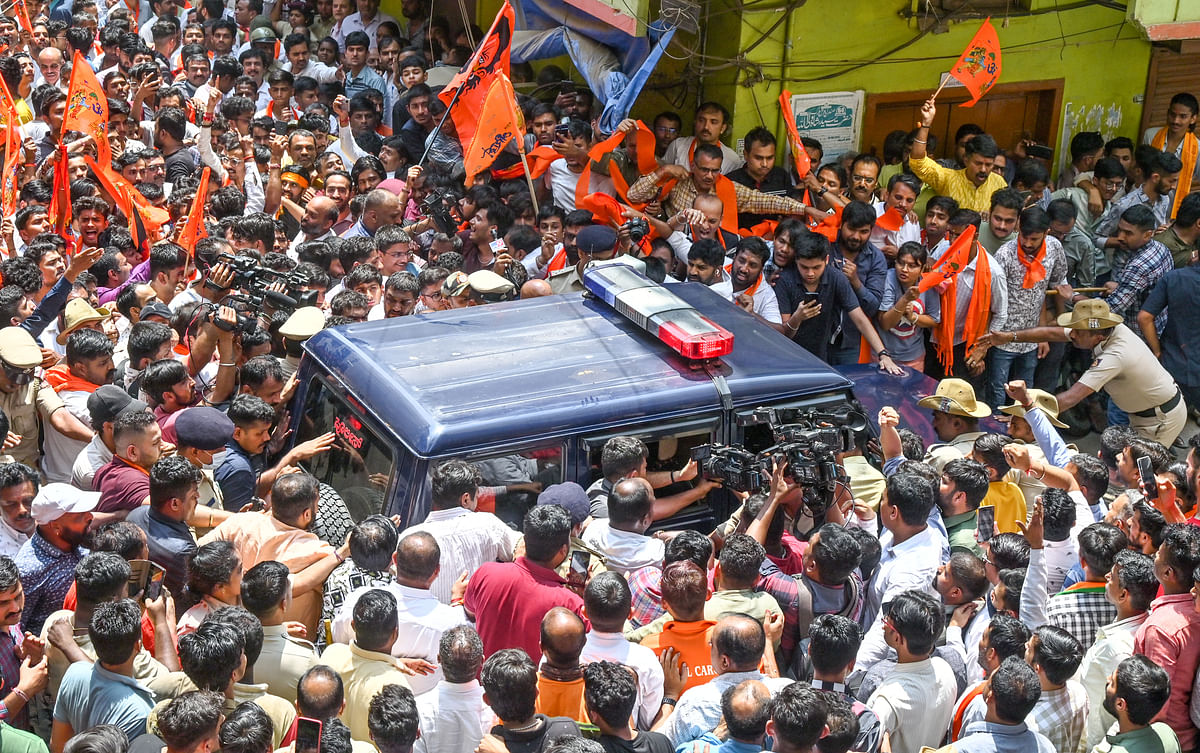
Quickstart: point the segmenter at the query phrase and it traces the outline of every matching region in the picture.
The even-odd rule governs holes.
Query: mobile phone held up
[[[1156,500],[1158,496],[1158,491],[1157,480],[1153,470],[1151,458],[1145,455],[1137,458],[1137,465],[1140,479],[1144,494],[1149,500]]]
[[[994,506],[988,505],[986,506],[979,506],[977,514],[977,524],[978,540],[981,542],[989,541],[992,537],[995,529],[995,510]]]
[[[297,720],[297,729],[295,747],[295,753],[319,753],[322,730],[322,722],[315,719],[300,716]]]
[[[161,595],[165,570],[157,564],[148,560],[130,560],[131,574],[128,582],[127,593],[130,598],[141,600],[155,600]]]

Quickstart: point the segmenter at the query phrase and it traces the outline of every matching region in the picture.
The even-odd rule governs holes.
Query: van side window
[[[306,469],[321,482],[321,494],[314,531],[325,541],[342,541],[355,523],[372,514],[386,512],[387,493],[395,462],[390,447],[344,399],[321,380],[314,378],[309,388],[296,439],[298,444],[331,431],[337,436],[335,442],[329,451],[315,456],[306,463]]]
[[[563,482],[563,446],[557,445],[491,457],[474,457],[468,458],[479,470],[483,478],[483,483],[477,496],[477,510],[496,514],[503,520],[520,528],[525,513],[536,503],[537,496],[546,486]]]

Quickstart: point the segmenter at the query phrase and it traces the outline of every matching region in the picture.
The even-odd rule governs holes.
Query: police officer
[[[67,410],[64,403],[50,386],[34,374],[43,359],[42,352],[33,337],[22,327],[7,327],[0,330],[0,408],[9,418],[11,434],[20,439],[8,450],[13,459],[34,468],[38,467],[40,434],[38,415],[54,430],[69,438],[89,443],[93,436],[92,430]]]
[[[279,336],[283,338],[286,356],[280,361],[285,380],[291,378],[298,369],[303,351],[303,343],[325,327],[325,316],[321,309],[314,306],[298,307],[279,328]]]
[[[225,413],[212,407],[198,406],[183,409],[175,423],[177,441],[176,452],[201,470],[201,479],[198,485],[198,506],[210,508],[212,512],[199,516],[200,525],[206,530],[215,527],[229,515],[224,511],[222,490],[214,479],[212,467],[215,454],[223,451],[227,443],[232,441],[234,425]]]
[[[1072,342],[1076,347],[1093,352],[1094,362],[1073,386],[1056,396],[1060,410],[1068,409],[1095,392],[1103,390],[1117,407],[1128,414],[1130,427],[1142,436],[1170,447],[1185,426],[1187,409],[1177,384],[1142,339],[1125,325],[1122,318],[1112,313],[1107,303],[1097,298],[1077,302],[1073,310],[1058,317],[1058,327],[1041,327],[1011,332],[993,332],[988,335],[994,344],[1010,342]]]
[[[988,416],[991,411],[989,406],[977,400],[973,388],[967,381],[956,378],[946,378],[939,382],[934,394],[920,399],[917,406],[933,410],[932,425],[941,442],[928,448],[925,460],[940,471],[949,461],[966,457],[972,452],[975,440],[984,433],[978,430],[978,419]]]
[[[551,288],[555,294],[583,291],[582,273],[590,262],[610,260],[615,256],[618,239],[618,234],[613,228],[602,225],[589,225],[579,231],[576,241],[579,254],[578,264],[563,269],[551,274],[548,279]]]

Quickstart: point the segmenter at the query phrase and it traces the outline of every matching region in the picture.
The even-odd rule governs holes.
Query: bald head
[[[337,203],[325,196],[319,196],[313,198],[309,203],[308,207],[316,216],[320,217],[331,225],[337,221],[340,211]]]
[[[586,632],[584,623],[574,612],[563,607],[555,607],[546,614],[541,623],[541,647],[546,660],[551,666],[561,669],[573,669],[578,667],[580,656],[586,640]]]
[[[316,665],[305,672],[299,680],[297,688],[297,705],[301,716],[325,721],[339,715],[344,707],[344,686],[339,674],[328,666]]]
[[[762,656],[765,646],[765,633],[761,624],[750,616],[741,613],[725,615],[713,628],[712,639],[714,654],[714,668],[720,674],[739,671],[750,671],[756,668]]]
[[[643,477],[621,479],[614,487],[610,495],[609,506],[610,525],[618,529],[640,533],[644,532],[651,522],[654,499],[653,489]]]
[[[540,279],[531,279],[522,285],[520,293],[520,297],[523,299],[548,296],[553,295],[553,290],[547,281]]]
[[[398,581],[407,586],[424,589],[428,587],[436,577],[440,568],[440,548],[433,536],[425,532],[416,532],[403,537],[397,545],[395,560]]]
[[[723,202],[716,194],[698,194],[693,201],[692,207],[703,212],[712,211],[719,214],[723,211]]]
[[[731,737],[737,741],[760,746],[762,742],[770,712],[771,695],[769,689],[759,680],[747,680],[731,688],[726,689],[722,696],[722,713]]]

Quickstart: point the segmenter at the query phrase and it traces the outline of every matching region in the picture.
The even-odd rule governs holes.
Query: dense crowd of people
[[[1198,407],[1200,200],[1196,97],[1175,95],[1165,124],[1135,138],[1074,133],[1064,169],[1028,140],[1007,149],[971,122],[939,146],[932,98],[912,130],[889,133],[881,153],[830,154],[806,136],[793,156],[764,126],[746,130],[733,150],[730,112],[717,101],[699,105],[689,126],[673,111],[599,131],[601,102],[554,66],[511,65],[526,129],[479,175],[465,175],[464,150],[442,95],[483,35],[471,25],[456,31],[423,0],[401,0],[402,20],[381,13],[378,0],[135,2],[21,0],[0,21],[0,74],[7,91],[12,196],[3,197],[0,321],[0,753],[669,753],[1000,751],[1178,753],[1200,750],[1200,438],[1181,438]],[[924,372],[938,381],[931,395],[878,412],[879,437],[839,458],[845,480],[828,499],[796,484],[783,466],[713,531],[671,530],[670,518],[722,485],[624,435],[605,441],[588,479],[550,478],[536,455],[437,463],[427,480],[432,507],[419,521],[389,517],[381,495],[332,486],[308,472],[324,454],[346,450],[333,434],[291,438],[302,343],[324,328],[402,317],[455,318],[457,309],[581,291],[587,264],[630,256],[655,282],[698,283],[832,366],[872,362],[890,373]],[[108,100],[100,138],[67,127],[90,75]],[[928,443],[900,418],[928,410],[937,442]],[[1099,455],[1079,453],[1064,437],[1100,434]]]

